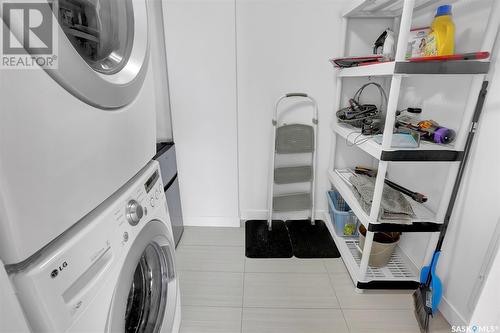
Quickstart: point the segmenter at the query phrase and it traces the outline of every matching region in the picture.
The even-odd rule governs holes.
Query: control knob
[[[133,226],[137,225],[142,218],[144,214],[143,208],[140,203],[139,203],[135,200],[130,200],[127,205],[126,212],[126,217],[129,224]]]

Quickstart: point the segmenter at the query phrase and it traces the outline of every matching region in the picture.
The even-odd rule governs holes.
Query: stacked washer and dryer
[[[79,331],[126,332],[177,332],[180,322],[180,305],[174,254],[175,246],[158,163],[150,160],[155,155],[156,120],[153,70],[150,61],[151,35],[155,33],[148,21],[153,14],[147,0],[57,0],[47,1],[58,23],[58,69],[3,71],[0,77],[0,98],[2,102],[0,118],[0,259],[4,264],[30,328],[37,332],[75,332]]]

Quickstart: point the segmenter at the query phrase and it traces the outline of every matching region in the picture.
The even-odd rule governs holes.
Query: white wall
[[[173,126],[176,148],[184,223],[188,225],[215,226],[239,226],[238,196],[236,74],[234,1],[230,0],[167,0],[166,5],[166,37]]]
[[[173,138],[170,110],[170,105],[167,70],[166,53],[164,29],[164,23],[162,11],[162,1],[154,0],[147,3],[151,8],[150,14],[151,30],[151,59],[153,71],[153,76],[155,83],[155,100],[156,118],[157,130],[156,137],[158,142],[171,142]]]
[[[255,219],[264,218],[267,207],[267,190],[269,182],[269,169],[271,153],[272,133],[271,120],[276,99],[287,92],[305,92],[317,99],[320,112],[319,116],[317,210],[327,210],[325,193],[330,186],[327,177],[327,170],[330,152],[330,123],[332,118],[335,87],[332,67],[328,60],[338,53],[341,8],[349,1],[321,0],[237,0],[236,4],[238,77],[238,116],[240,183],[240,206],[242,219]]]
[[[479,295],[477,305],[470,319],[469,325],[488,326],[493,326],[500,327],[500,307],[498,303],[500,299],[500,252],[497,251],[496,258],[494,258],[484,285],[483,289]]]
[[[450,312],[451,316],[453,309],[460,317],[454,319],[465,323],[469,322],[473,309],[468,306],[470,298],[476,296],[471,293],[475,284],[479,277],[479,272],[496,222],[500,216],[500,212],[498,208],[500,197],[500,175],[491,168],[497,169],[500,164],[500,150],[498,144],[498,125],[500,121],[500,96],[498,92],[500,88],[500,56],[499,51],[500,39],[497,38],[494,63],[491,73],[491,84],[480,124],[474,149],[471,155],[471,160],[464,183],[464,188],[461,192],[444,247],[438,272],[443,279],[445,290],[444,296],[445,300],[443,311]]]

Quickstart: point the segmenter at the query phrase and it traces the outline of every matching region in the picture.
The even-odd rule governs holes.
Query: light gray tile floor
[[[177,250],[177,267],[179,271],[182,306],[182,316],[181,333],[383,333],[387,332],[408,333],[419,333],[418,325],[414,318],[411,294],[407,292],[381,292],[361,294],[356,293],[352,282],[341,259],[247,259],[244,254],[244,228],[211,228],[187,227]],[[452,331],[441,315],[432,320],[431,333],[444,333]]]

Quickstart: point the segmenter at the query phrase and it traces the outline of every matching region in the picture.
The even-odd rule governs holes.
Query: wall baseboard
[[[242,222],[243,221],[250,220],[258,220],[267,219],[267,214],[268,214],[266,210],[247,210],[243,211],[243,209],[240,213]]]
[[[240,220],[238,216],[232,217],[223,216],[217,217],[209,216],[193,217],[189,217],[183,216],[184,226],[190,226],[213,227],[240,227]]]
[[[268,210],[241,210],[241,221],[254,220],[266,220],[268,215]],[[285,220],[304,219],[309,217],[309,213],[300,212],[294,213],[296,212],[290,212],[288,213],[275,213],[273,218],[280,220]],[[324,210],[316,210],[316,219],[322,219],[326,211]]]
[[[441,302],[439,306],[439,311],[448,322],[451,326],[464,326],[468,325],[468,323],[453,305],[449,303],[449,301],[443,295]]]

